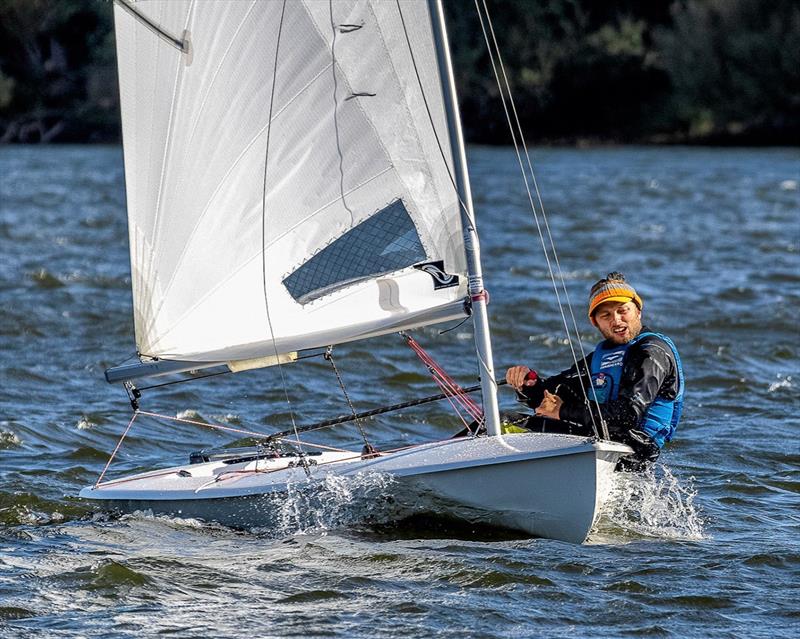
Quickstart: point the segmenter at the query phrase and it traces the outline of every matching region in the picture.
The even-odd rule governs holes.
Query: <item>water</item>
[[[671,335],[681,349],[688,381],[685,417],[676,438],[651,474],[619,478],[615,494],[586,545],[578,546],[428,517],[400,521],[408,500],[389,479],[378,476],[328,483],[320,493],[297,490],[282,503],[277,528],[247,531],[144,514],[120,517],[100,513],[74,497],[80,487],[95,480],[130,416],[125,394],[102,381],[102,370],[129,357],[133,348],[121,156],[119,148],[0,148],[0,338],[3,352],[0,382],[0,636],[193,636],[478,637],[565,636],[795,637],[800,615],[800,445],[797,438],[800,407],[800,155],[797,150],[615,149],[537,151],[537,175],[578,320],[588,344],[596,339],[583,314],[588,285],[611,269],[625,272],[643,295],[646,323]],[[472,148],[469,152],[499,369],[525,362],[548,375],[570,363],[560,317],[510,149]],[[285,428],[289,414],[277,373],[268,369],[145,393],[145,409],[262,430]],[[432,383],[399,338],[391,336],[336,349],[337,363],[359,410],[432,393]],[[142,419],[126,440],[112,474],[167,464],[197,448],[229,443],[228,435],[187,425]],[[299,424],[347,412],[329,365],[314,360],[284,368]],[[375,443],[383,447],[448,435],[456,428],[445,404],[374,419],[366,426]],[[417,332],[420,340],[456,378],[471,384],[476,372],[466,325],[439,337],[434,329]],[[354,429],[323,433],[318,442],[357,445]],[[514,408],[509,392],[503,392],[503,407]]]

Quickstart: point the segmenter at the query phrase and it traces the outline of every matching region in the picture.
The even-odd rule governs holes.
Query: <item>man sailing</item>
[[[611,439],[627,444],[634,450],[634,455],[621,461],[620,468],[626,470],[641,470],[657,459],[663,445],[672,439],[682,411],[684,380],[677,348],[668,337],[642,326],[641,318],[643,301],[621,273],[613,272],[593,285],[589,297],[588,317],[604,338],[590,354],[569,369],[549,378],[542,378],[525,365],[508,368],[505,379],[517,392],[518,399],[536,410],[534,415],[514,418],[513,422],[535,432],[565,433],[590,436],[594,434],[593,423],[600,430],[601,417],[605,421]]]

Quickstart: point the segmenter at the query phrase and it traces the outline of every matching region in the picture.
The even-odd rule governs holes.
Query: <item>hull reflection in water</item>
[[[288,492],[298,485],[320,486],[331,477],[355,477],[368,473],[386,474],[404,488],[420,494],[420,505],[433,499],[441,511],[459,518],[518,530],[534,535],[582,544],[610,490],[616,460],[632,451],[625,445],[571,436],[527,433],[487,438],[461,438],[419,445],[365,460],[356,452],[326,452],[304,457],[291,456],[211,460],[112,480],[80,491],[83,498],[105,502],[107,506],[121,511],[151,510],[155,513],[202,519],[236,527],[279,527],[286,516],[280,505]]]

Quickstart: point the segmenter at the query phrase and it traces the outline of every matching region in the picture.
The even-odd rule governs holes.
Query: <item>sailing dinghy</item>
[[[115,0],[114,12],[120,83],[137,363],[108,369],[107,381],[126,385],[137,418],[140,380],[203,371],[210,373],[292,365],[299,355],[336,344],[472,317],[482,400],[479,406],[442,372],[436,379],[451,403],[462,405],[484,432],[379,453],[367,445],[364,451],[309,450],[295,425],[250,448],[198,452],[184,465],[104,481],[81,490],[80,496],[123,511],[145,510],[255,527],[269,521],[272,500],[294,486],[370,472],[386,473],[405,486],[436,496],[441,507],[481,521],[560,540],[583,543],[608,491],[615,463],[631,449],[606,439],[529,433],[501,434],[479,249],[442,8],[439,1],[314,0],[267,1]]]

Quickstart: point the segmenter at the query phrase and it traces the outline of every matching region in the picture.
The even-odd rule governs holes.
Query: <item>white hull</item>
[[[308,471],[295,465],[298,458],[286,457],[229,463],[218,461],[187,465],[126,477],[81,490],[81,498],[104,501],[109,507],[128,512],[140,510],[202,519],[239,527],[270,526],[274,515],[272,497],[283,497],[291,485],[306,486],[325,479],[329,475],[348,477],[370,472],[391,474],[403,486],[435,497],[437,506],[454,515],[527,532],[532,535],[579,543],[584,542],[609,488],[616,460],[632,451],[626,445],[571,436],[527,433],[500,437],[460,438],[415,446],[363,461],[357,453],[323,453],[314,456]]]

